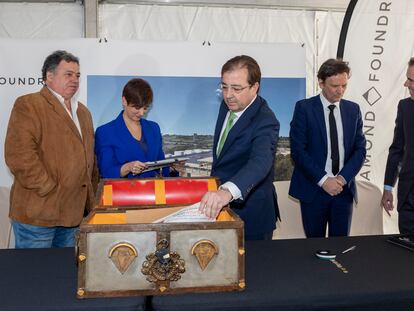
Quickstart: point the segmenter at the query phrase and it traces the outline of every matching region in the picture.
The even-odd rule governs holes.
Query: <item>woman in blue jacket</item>
[[[153,99],[153,92],[148,82],[142,79],[135,78],[130,80],[124,87],[122,95],[122,103],[124,110],[120,113],[116,119],[97,128],[95,140],[95,150],[97,157],[100,173],[103,178],[136,177],[153,177],[160,173],[156,170],[143,172],[146,168],[145,162],[165,159],[164,153],[162,147],[162,138],[159,125],[155,122],[143,119],[151,104]],[[163,176],[168,176],[169,169],[165,167],[162,171]]]

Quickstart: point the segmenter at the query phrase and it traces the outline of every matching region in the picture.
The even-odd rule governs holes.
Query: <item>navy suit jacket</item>
[[[125,163],[138,160],[142,162],[153,161],[165,159],[164,153],[162,147],[162,137],[158,123],[144,119],[140,119],[142,130],[142,135],[148,147],[147,153],[145,153],[140,144],[131,134],[126,126],[121,112],[116,119],[97,128],[95,136],[95,152],[97,157],[98,165],[101,177],[106,178],[120,178],[120,167]],[[134,177],[154,177],[159,171],[149,171],[135,176],[130,173],[125,177],[131,178]],[[168,176],[169,168],[163,168],[163,175]]]
[[[322,102],[319,95],[314,97],[297,102],[291,124],[290,135],[291,155],[295,165],[290,185],[289,194],[293,197],[307,203],[311,203],[319,189],[318,183],[326,174],[325,167],[327,155],[327,134]],[[366,155],[366,141],[363,132],[363,126],[360,108],[356,103],[342,99],[340,102],[340,107],[343,130],[344,144],[344,165],[338,174],[344,177],[355,201],[357,201],[357,196],[354,178],[362,166]]]
[[[227,105],[222,101],[216,125],[213,149],[213,161],[211,175],[219,177],[222,184],[230,180],[241,190],[242,198],[234,201],[229,206],[241,217],[245,224],[245,234],[250,235],[268,233],[275,229],[276,218],[279,214],[276,193],[273,185],[274,177],[274,163],[279,130],[279,123],[274,114],[262,97],[258,96],[255,100],[244,112],[229,132],[221,152],[217,158],[216,151],[220,133],[228,110]]]
[[[412,187],[414,179],[414,122],[414,100],[410,98],[406,98],[399,102],[395,125],[393,141],[389,149],[389,152],[386,167],[384,183],[386,185],[394,186],[399,175],[398,192],[398,202],[397,209],[400,210],[402,205],[404,204]]]

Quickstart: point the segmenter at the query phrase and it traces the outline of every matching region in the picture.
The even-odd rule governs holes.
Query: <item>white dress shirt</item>
[[[328,177],[332,177],[336,176],[332,172],[331,147],[329,120],[330,108],[329,110],[328,106],[333,104],[337,107],[333,111],[336,123],[337,129],[338,138],[339,160],[339,172],[343,168],[344,164],[344,145],[343,128],[341,116],[340,106],[340,102],[331,103],[324,97],[321,92],[320,97],[322,103],[324,114],[325,124],[327,136],[327,156],[325,164],[325,172],[327,173],[318,183],[319,186],[322,186],[325,181]]]
[[[48,88],[52,93],[59,101],[63,106],[66,111],[73,121],[79,132],[81,137],[82,137],[82,132],[80,126],[80,125],[77,114],[78,105],[77,96],[73,96],[71,99],[71,106],[72,114],[71,112],[66,106],[64,102],[64,98],[59,94],[54,91],[50,88],[48,86]]]

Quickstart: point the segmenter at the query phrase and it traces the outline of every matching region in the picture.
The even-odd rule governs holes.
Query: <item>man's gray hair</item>
[[[77,57],[70,53],[66,51],[62,50],[58,50],[46,57],[42,69],[42,77],[43,81],[46,81],[47,73],[48,72],[55,72],[56,69],[62,60],[66,61],[67,62],[74,62],[78,64],[79,66],[79,60]]]

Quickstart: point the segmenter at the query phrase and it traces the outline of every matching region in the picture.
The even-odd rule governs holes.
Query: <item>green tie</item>
[[[234,119],[236,118],[236,114],[232,111],[231,111],[225,128],[220,139],[217,151],[217,156],[219,156],[226,140],[228,133],[232,127],[233,125]]]

